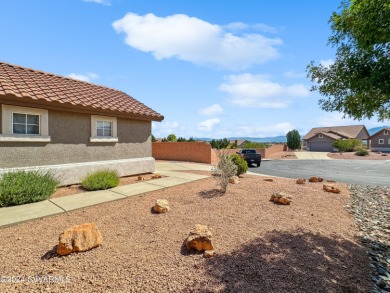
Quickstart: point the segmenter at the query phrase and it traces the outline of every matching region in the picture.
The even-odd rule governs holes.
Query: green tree
[[[175,134],[171,134],[167,136],[167,141],[172,142],[177,142],[177,139]]]
[[[230,141],[226,138],[222,139],[215,139],[211,140],[210,144],[213,149],[224,149],[228,147],[230,143]]]
[[[185,138],[181,137],[180,136],[177,140],[177,142],[187,142],[187,140]]]
[[[336,56],[334,64],[327,67],[323,65],[315,65],[313,60],[307,67],[308,75],[315,84],[311,89],[318,92],[325,98],[318,101],[324,111],[338,111],[349,117],[356,119],[370,118],[377,114],[379,122],[390,118],[390,5],[389,0],[351,0],[342,2],[340,13],[334,12],[329,20],[333,34],[329,39],[329,44],[336,48]]]
[[[267,147],[266,144],[259,142],[253,142],[249,141],[245,143],[240,147],[244,149],[245,148],[265,148]]]
[[[189,142],[196,142],[196,140],[192,137],[191,137],[186,141]]]
[[[155,137],[154,136],[153,134],[151,138],[152,142],[156,142],[157,141]]]
[[[293,150],[298,149],[301,147],[301,139],[300,135],[298,131],[294,129],[294,130],[288,132],[286,136],[287,140],[287,144],[288,148]]]
[[[339,151],[340,152],[351,152],[356,150],[362,147],[362,142],[356,139],[338,139],[333,142],[333,147],[337,148]]]

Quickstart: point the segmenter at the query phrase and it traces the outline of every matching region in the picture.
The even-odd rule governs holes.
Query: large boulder
[[[238,184],[240,181],[238,176],[233,176],[229,178],[229,183],[234,184]]]
[[[190,232],[188,237],[186,238],[185,243],[186,248],[188,252],[193,251],[203,252],[206,251],[210,251],[214,250],[214,247],[212,243],[212,234],[206,225],[196,224]],[[208,252],[206,256],[209,256]]]
[[[272,202],[284,205],[289,205],[292,200],[292,196],[284,192],[280,192],[278,193],[274,193],[271,197],[270,201],[272,201]]]
[[[324,184],[323,187],[324,190],[328,192],[335,193],[339,193],[341,192],[339,188],[338,188],[333,185],[328,184]]]
[[[320,177],[313,177],[315,176],[309,178],[309,182],[323,182],[324,179]]]
[[[169,211],[170,209],[168,200],[164,199],[157,199],[155,204],[153,208],[154,211],[158,213],[165,213]]]
[[[296,184],[305,184],[306,180],[305,178],[300,178],[296,180]]]
[[[62,256],[67,255],[73,252],[84,252],[99,246],[102,245],[102,236],[96,224],[94,223],[85,223],[87,224],[77,225],[67,229],[59,236],[59,243],[57,247],[57,253]]]

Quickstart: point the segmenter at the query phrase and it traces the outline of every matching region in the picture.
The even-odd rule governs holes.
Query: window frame
[[[48,110],[44,109],[18,106],[3,104],[1,106],[2,122],[1,127],[0,142],[50,142],[51,138],[49,135],[49,119]],[[14,113],[18,114],[33,115],[39,116],[39,134],[30,134],[14,133],[13,130],[14,120],[13,115]]]
[[[20,113],[22,112],[12,112],[12,134],[17,135],[26,135],[39,136],[41,133],[41,115],[37,114],[25,113],[26,112]],[[27,126],[30,125],[34,125],[32,124],[28,124],[28,122],[27,115],[34,116],[38,116],[38,134],[24,133],[14,133],[14,124],[18,124],[25,125],[26,127],[26,133],[27,131]],[[26,122],[25,124],[19,123],[14,123],[14,114],[17,114],[26,115]]]
[[[91,133],[90,142],[118,142],[117,131],[117,118],[115,117],[105,116],[95,115],[91,115]],[[97,133],[97,122],[99,121],[106,122],[110,122],[111,124],[111,136],[98,136]]]
[[[384,135],[388,135],[388,130],[384,130]]]
[[[385,139],[382,138],[378,139],[378,144],[384,144],[384,140]]]
[[[323,138],[323,134],[319,134],[318,138],[319,136],[319,138]]]

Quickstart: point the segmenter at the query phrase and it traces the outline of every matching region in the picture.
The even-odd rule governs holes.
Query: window
[[[379,139],[378,142],[378,144],[384,144],[384,139]]]
[[[384,135],[388,135],[388,130],[384,130]]]
[[[40,116],[38,115],[29,114],[13,113],[13,120],[12,124],[13,128],[13,134],[24,134],[39,135],[40,133],[39,120],[40,122]]]
[[[1,104],[1,128],[0,141],[17,142],[50,142],[51,140],[49,133],[49,124],[48,126],[49,119],[48,110],[42,109],[25,107]]]
[[[115,117],[92,115],[91,116],[91,133],[90,142],[118,142],[117,131],[117,118]]]
[[[319,134],[319,138],[323,138],[323,134]]]

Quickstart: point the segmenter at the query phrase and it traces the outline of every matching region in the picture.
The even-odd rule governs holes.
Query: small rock
[[[278,193],[274,193],[271,197],[270,201],[284,205],[289,205],[292,200],[292,196],[291,196],[284,192],[280,192]]]
[[[323,178],[319,177],[316,177],[314,176],[309,178],[309,182],[323,182]]]
[[[137,176],[138,181],[145,180],[145,176],[141,175]]]
[[[266,178],[264,179],[263,180],[263,181],[272,182],[273,182],[275,181],[271,178]]]
[[[238,184],[240,181],[238,176],[233,176],[229,178],[229,183],[234,184]]]
[[[59,237],[59,243],[57,247],[57,253],[62,256],[67,255],[73,252],[83,252],[102,245],[102,236],[96,224],[94,223],[85,223],[87,224],[77,225],[65,230]]]
[[[383,153],[382,152],[381,156],[387,156],[387,154]]]
[[[196,250],[194,251],[204,252],[210,250],[214,250],[214,247],[212,243],[212,235],[210,231],[206,225],[196,224],[193,229],[189,234],[185,241],[185,244],[187,251]]]
[[[333,180],[325,180],[329,183],[335,183],[337,181]]]
[[[216,252],[215,254],[215,250],[206,250],[203,255],[205,258],[210,258],[214,256],[215,256]]]
[[[339,189],[336,187],[332,185],[328,184],[324,184],[323,186],[323,190],[328,191],[326,192],[336,193],[340,193],[340,189]]]
[[[296,184],[305,184],[306,180],[305,178],[300,178],[296,180]]]
[[[162,176],[158,173],[154,174],[150,177],[153,179],[161,178]]]
[[[155,204],[153,208],[154,211],[158,213],[165,213],[169,211],[170,209],[168,200],[164,199],[157,199]]]

